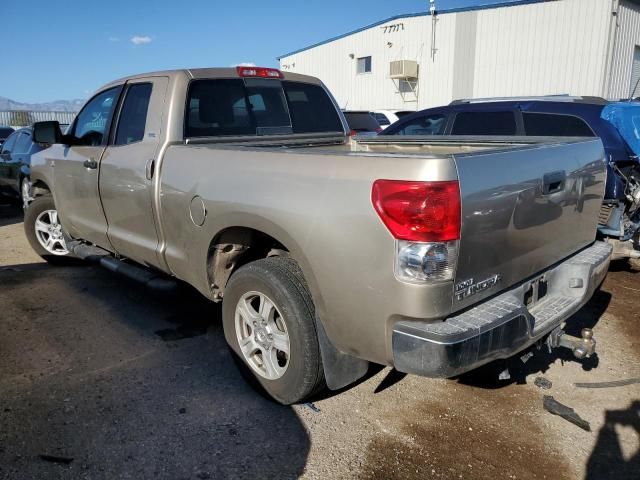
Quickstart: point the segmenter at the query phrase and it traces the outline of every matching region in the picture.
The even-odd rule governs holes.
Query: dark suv
[[[500,136],[544,136],[601,137],[609,162],[605,198],[599,220],[599,232],[603,236],[620,240],[625,242],[635,237],[635,253],[626,246],[619,249],[632,256],[638,256],[638,232],[640,228],[640,165],[637,154],[633,152],[616,126],[603,117],[603,110],[614,103],[595,97],[578,97],[556,96],[530,98],[483,100],[464,100],[454,101],[450,105],[423,110],[403,118],[386,129],[379,135],[408,135],[412,136],[435,135]]]
[[[30,172],[31,156],[36,153],[42,150],[46,147],[32,141],[32,129],[28,127],[14,131],[5,141],[0,150],[0,195],[2,195],[20,199],[25,207],[31,200],[31,190],[29,180]]]

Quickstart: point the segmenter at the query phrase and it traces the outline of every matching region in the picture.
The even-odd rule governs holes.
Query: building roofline
[[[328,39],[293,51],[276,57],[277,60],[317,47],[346,37],[397,19],[411,18],[415,17],[430,16],[430,12],[419,12],[396,15],[385,19]],[[484,4],[472,6],[455,8],[443,10],[437,10],[435,14],[439,15],[491,9],[505,7],[509,7],[547,2],[549,0],[512,0],[491,4]]]

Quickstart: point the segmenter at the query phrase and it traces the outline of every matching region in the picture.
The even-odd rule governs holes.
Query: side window
[[[443,135],[445,124],[446,124],[444,114],[436,114],[423,117],[417,118],[403,125],[395,134],[398,135]]]
[[[18,137],[20,133],[18,132],[14,132],[16,133],[11,134],[8,138],[3,144],[2,149],[2,154],[7,154],[11,153],[14,149],[14,146]]]
[[[28,152],[31,144],[31,138],[29,134],[24,132],[20,132],[14,148],[13,153],[19,154],[23,154]]]
[[[81,145],[94,146],[102,144],[104,134],[106,130],[108,121],[116,102],[119,89],[118,87],[114,87],[99,94],[92,99],[83,109],[78,115],[74,125],[72,135],[78,139]]]
[[[115,142],[115,145],[125,145],[141,141],[144,137],[147,114],[152,88],[152,83],[141,83],[131,85],[128,87],[125,99],[119,117]]]
[[[366,57],[362,57],[357,59],[357,73],[359,74],[366,73],[370,73],[372,70],[372,59],[371,55]]]
[[[373,114],[377,121],[378,121],[379,125],[384,126],[390,125],[390,122],[386,116],[387,115],[385,115],[381,113],[373,113]]]
[[[523,118],[526,135],[531,136],[562,136],[591,137],[596,136],[591,129],[583,120],[577,117],[568,115],[523,112]]]
[[[489,112],[461,112],[456,115],[451,135],[471,135],[484,136],[488,135],[505,136],[515,135],[517,131],[515,116],[513,112],[509,111],[493,111]]]

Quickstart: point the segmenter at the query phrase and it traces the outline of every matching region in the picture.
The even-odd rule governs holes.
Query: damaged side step
[[[176,280],[162,273],[153,271],[153,270],[131,264],[113,257],[111,253],[99,247],[85,244],[80,242],[73,241],[67,243],[68,248],[71,253],[78,258],[97,264],[109,270],[141,283],[150,288],[157,290],[167,291],[175,289],[178,284]]]

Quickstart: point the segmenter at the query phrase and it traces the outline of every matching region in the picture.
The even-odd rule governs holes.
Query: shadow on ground
[[[620,410],[606,410],[605,415],[605,424],[599,431],[597,441],[588,461],[585,480],[611,480],[639,478],[640,473],[640,447],[626,459],[615,427],[626,427],[633,428],[640,441],[640,400],[632,402],[628,409]]]
[[[0,302],[2,306],[0,352],[0,478],[169,478],[173,479],[266,478],[297,478],[303,471],[310,446],[309,437],[295,412],[258,396],[243,380],[228,352],[219,320],[220,310],[191,289],[181,288],[174,294],[160,295],[96,267],[54,268],[41,264],[6,266],[0,272]]]
[[[0,227],[16,224],[22,222],[22,208],[16,203],[10,203],[4,199],[0,199]]]

